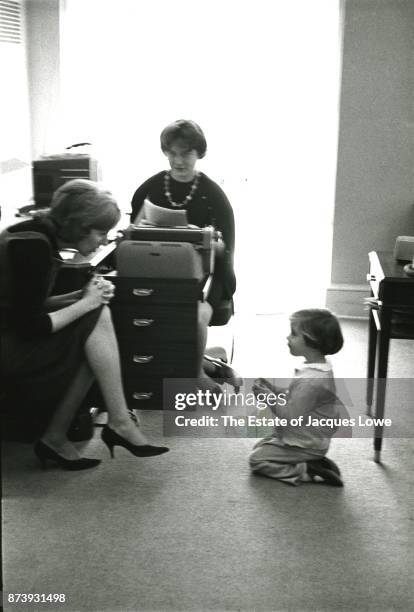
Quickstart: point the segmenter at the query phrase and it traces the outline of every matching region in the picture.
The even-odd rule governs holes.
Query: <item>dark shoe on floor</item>
[[[334,461],[325,456],[320,459],[320,463],[324,465],[324,467],[333,471],[340,476],[342,474],[341,473],[339,468]]]
[[[89,469],[95,467],[101,463],[101,461],[97,459],[86,458],[72,459],[67,459],[58,454],[55,450],[46,445],[42,440],[38,440],[34,447],[34,452],[40,462],[43,469],[45,469],[48,460],[55,463],[64,470],[75,471]]]
[[[169,447],[151,445],[147,444],[141,445],[136,445],[130,442],[116,432],[107,425],[105,425],[101,434],[101,438],[108,448],[112,458],[114,458],[114,446],[120,446],[126,449],[135,456],[140,457],[147,457],[160,455],[169,451]]]
[[[332,469],[326,468],[326,461],[324,462],[320,460],[307,461],[307,472],[312,478],[316,476],[322,478],[325,483],[334,486],[339,487],[343,487],[343,483],[338,473]]]

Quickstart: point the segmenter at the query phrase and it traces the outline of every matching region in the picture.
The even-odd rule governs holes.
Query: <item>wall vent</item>
[[[12,0],[0,0],[0,42],[20,44],[21,40],[21,7],[20,2]]]

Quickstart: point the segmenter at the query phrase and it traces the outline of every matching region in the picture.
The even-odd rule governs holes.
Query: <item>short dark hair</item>
[[[306,344],[310,347],[318,350],[324,355],[329,355],[337,353],[342,347],[344,342],[342,333],[339,322],[333,313],[326,309],[303,309],[292,314],[290,318],[291,323],[296,324],[298,330],[303,336]]]
[[[63,240],[69,242],[76,242],[85,236],[93,229],[104,231],[108,231],[118,223],[121,214],[116,201],[110,192],[98,183],[84,179],[74,179],[65,183],[54,192],[48,217],[56,224],[58,236]]]
[[[167,153],[174,142],[181,140],[187,145],[189,150],[196,150],[199,158],[201,159],[205,156],[207,148],[207,143],[203,132],[198,124],[191,120],[185,120],[181,119],[172,123],[163,129],[160,136],[161,148],[164,153]]]

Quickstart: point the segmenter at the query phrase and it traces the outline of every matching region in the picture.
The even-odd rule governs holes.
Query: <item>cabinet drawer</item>
[[[135,377],[130,375],[124,376],[124,389],[127,402],[130,407],[136,409],[163,409],[163,386],[162,379],[158,378],[150,379],[143,379],[139,377]]]
[[[197,305],[183,305],[170,307],[161,305],[142,305],[134,307],[124,307],[114,304],[111,309],[115,329],[120,342],[125,338],[132,339],[138,347],[140,341],[155,341],[161,342],[180,341],[185,342],[196,341],[197,335]]]
[[[195,379],[176,377],[175,381],[169,378],[167,383],[163,378],[159,377],[147,378],[124,373],[123,379],[125,395],[128,404],[131,408],[142,409],[175,410],[177,393],[196,393],[198,389]]]
[[[132,278],[112,277],[111,280],[115,285],[115,296],[113,300],[113,304],[122,303],[126,302],[131,305],[165,303],[193,303],[198,301],[201,297],[201,292],[200,283],[196,280],[158,279]]]
[[[121,341],[119,346],[123,373],[127,377],[150,377],[155,376],[166,377],[185,377],[190,378],[197,376],[197,351],[196,344],[165,346],[153,344],[143,344],[139,343],[139,346],[124,345]]]

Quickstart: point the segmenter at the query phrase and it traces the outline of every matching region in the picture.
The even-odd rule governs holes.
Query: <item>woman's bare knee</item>
[[[101,309],[101,310],[97,323],[97,325],[105,326],[109,326],[113,329],[113,324],[112,317],[110,309],[107,305],[104,305]]]
[[[92,347],[95,347],[97,342],[112,342],[116,338],[111,313],[109,307],[105,305],[102,308],[98,318],[95,326],[92,332],[89,336],[86,343],[86,348],[89,349]]]

